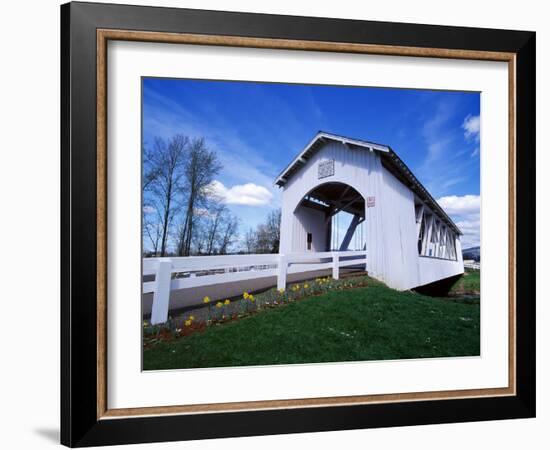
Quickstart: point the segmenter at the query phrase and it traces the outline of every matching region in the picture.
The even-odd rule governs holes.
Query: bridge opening
[[[292,234],[292,252],[306,251],[320,252],[333,251],[366,250],[365,204],[365,200],[361,194],[351,186],[343,183],[335,182],[328,182],[318,186],[303,197],[294,211],[294,220]]]

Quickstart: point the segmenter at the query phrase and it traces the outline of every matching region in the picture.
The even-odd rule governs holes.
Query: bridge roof
[[[351,147],[363,148],[372,151],[376,151],[380,153],[385,167],[404,184],[416,194],[419,199],[432,209],[437,216],[458,234],[463,234],[456,224],[451,219],[407,166],[395,152],[389,146],[372,142],[319,131],[314,137],[284,170],[279,174],[275,180],[276,185],[283,187],[292,176],[304,166],[307,162],[321,147],[325,142],[329,141],[338,142]]]

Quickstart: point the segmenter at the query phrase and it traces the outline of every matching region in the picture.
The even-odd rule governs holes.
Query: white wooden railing
[[[480,262],[472,261],[464,261],[464,267],[467,268],[478,270],[480,270]]]
[[[339,279],[339,268],[366,264],[366,251],[344,251],[340,252],[330,252],[279,254],[201,256],[182,257],[143,258],[143,275],[146,279],[154,275],[154,281],[144,281],[143,286],[143,293],[153,293],[153,301],[151,317],[151,324],[165,323],[168,318],[170,291],[179,289],[183,289],[270,277],[277,277],[277,289],[286,288],[287,275],[319,270],[332,270],[332,278]]]

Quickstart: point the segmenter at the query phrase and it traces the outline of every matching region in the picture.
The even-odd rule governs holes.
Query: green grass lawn
[[[480,270],[466,269],[464,275],[458,279],[452,287],[450,291],[451,295],[479,295],[480,291]]]
[[[263,311],[235,321],[212,326],[206,330],[168,342],[161,342],[143,350],[144,370],[255,365],[378,360],[480,355],[479,301],[460,302],[447,298],[433,298],[410,292],[399,292],[371,279],[368,286],[329,292]]]

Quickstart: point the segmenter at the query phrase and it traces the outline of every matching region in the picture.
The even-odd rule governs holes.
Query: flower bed
[[[232,300],[228,299],[214,302],[208,297],[203,298],[201,307],[189,313],[169,318],[166,323],[159,325],[153,325],[147,321],[143,321],[143,344],[146,349],[159,342],[170,341],[188,336],[194,333],[201,332],[212,326],[219,326],[227,322],[243,319],[267,309],[283,307],[288,304],[331,291],[348,289],[356,287],[362,287],[374,281],[367,276],[359,276],[337,280],[327,277],[318,278],[300,283],[291,284],[285,289],[273,289],[257,294],[252,294],[247,291],[243,292],[242,298]]]

